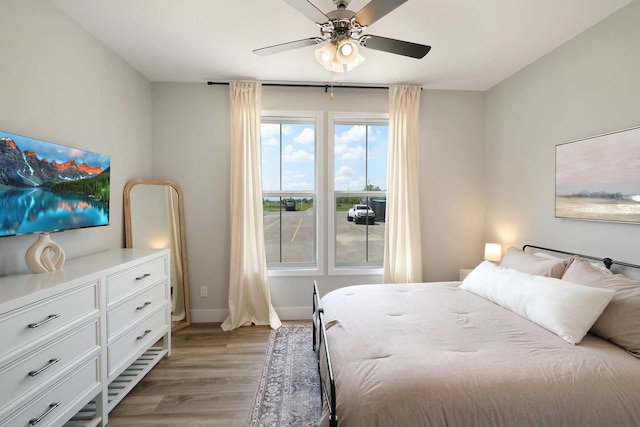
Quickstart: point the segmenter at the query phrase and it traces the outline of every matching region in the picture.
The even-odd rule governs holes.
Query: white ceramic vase
[[[40,234],[37,241],[31,246],[30,246],[25,255],[25,261],[30,270],[35,273],[45,273],[61,269],[65,261],[65,254],[61,247],[50,238],[49,234]]]

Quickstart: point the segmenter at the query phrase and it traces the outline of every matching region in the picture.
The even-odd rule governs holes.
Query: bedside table
[[[467,275],[474,269],[460,269],[459,272],[459,280],[462,281],[467,277]]]

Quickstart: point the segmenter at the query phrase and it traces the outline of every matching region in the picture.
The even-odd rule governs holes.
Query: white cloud
[[[365,138],[366,126],[362,125],[355,125],[350,128],[342,133],[338,135],[336,135],[335,139],[336,143],[341,144],[347,144],[353,142],[360,141],[364,141]]]
[[[262,144],[267,147],[275,147],[279,146],[279,141],[276,137],[272,137],[264,138],[263,136],[262,140]]]
[[[355,173],[352,168],[346,165],[342,165],[336,172],[336,177],[339,176],[351,176],[355,175]]]
[[[336,171],[334,180],[335,189],[343,191],[348,190],[359,191],[364,189],[365,183],[365,178],[356,176],[355,172],[350,166],[343,165]]]
[[[288,162],[307,161],[313,161],[314,159],[314,155],[303,150],[298,150],[293,152],[284,154],[283,156],[283,160]]]
[[[314,161],[314,154],[304,150],[296,150],[293,145],[289,144],[283,147],[282,159],[287,162],[310,161]]]
[[[283,150],[283,160],[287,162],[309,161],[313,161],[314,157],[313,153],[309,153],[308,151],[302,150],[295,150],[292,145],[286,145]]]
[[[280,127],[278,124],[266,123],[261,124],[261,140],[264,146],[279,146],[279,139]]]
[[[265,123],[261,124],[261,137],[270,137],[278,135],[280,126],[278,124],[270,123]]]
[[[377,141],[379,136],[382,135],[382,132],[378,129],[372,126],[373,127],[369,127],[368,138],[368,139],[370,142]]]
[[[288,135],[293,133],[294,131],[293,127],[288,125],[283,125],[282,130],[282,132],[284,135]]]
[[[284,171],[282,178],[282,184],[283,190],[313,190],[313,179],[309,180],[306,174],[292,171]]]
[[[357,146],[353,147],[345,144],[335,145],[335,154],[339,159],[344,161],[353,160],[360,160],[366,158],[366,150],[361,146]]]
[[[315,140],[315,134],[314,129],[310,128],[304,128],[293,140],[298,143],[301,144],[310,144],[314,142]]]

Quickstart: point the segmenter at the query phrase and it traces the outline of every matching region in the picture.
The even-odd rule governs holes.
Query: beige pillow
[[[499,266],[507,268],[511,268],[522,272],[530,274],[556,278],[561,278],[567,266],[571,260],[553,259],[532,255],[514,247],[509,247]]]
[[[592,266],[589,262],[582,258],[575,258],[561,279],[588,286],[609,289],[616,291],[611,301],[602,314],[590,329],[590,333],[608,340],[633,353],[640,355],[640,282],[631,279],[621,274],[613,274],[602,271]]]

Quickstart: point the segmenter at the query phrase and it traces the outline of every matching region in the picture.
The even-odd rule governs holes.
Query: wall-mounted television
[[[0,237],[23,234],[40,233],[109,225],[110,169],[110,156],[69,147],[6,132],[0,130]]]

